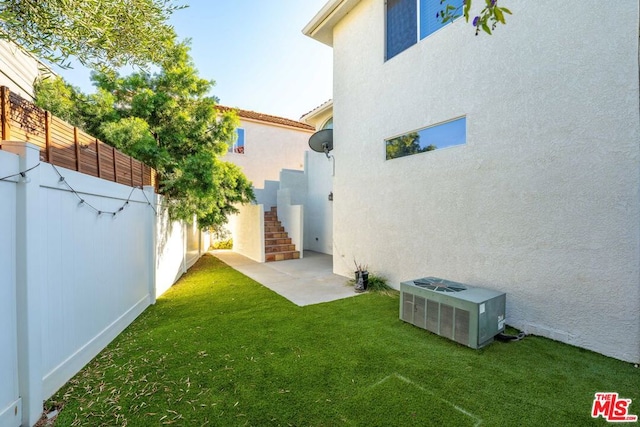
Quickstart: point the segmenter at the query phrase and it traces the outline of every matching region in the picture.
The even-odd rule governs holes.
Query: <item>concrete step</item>
[[[288,238],[288,234],[285,232],[266,232],[265,230],[265,240],[268,239],[281,239]]]
[[[287,233],[281,233],[286,235],[284,236],[286,237],[275,237],[269,238],[265,237],[265,246],[280,245],[292,244],[292,239],[286,236]]]
[[[300,254],[299,251],[291,251],[289,252],[285,252],[269,253],[265,254],[266,258],[265,261],[268,262],[281,261],[285,260],[298,259],[300,258]]]
[[[291,244],[278,244],[274,245],[265,245],[265,253],[269,253],[288,252],[295,251],[295,245]]]
[[[277,208],[273,207],[269,211],[265,212],[264,217],[265,243],[265,257],[266,262],[271,262],[294,259],[300,259],[300,252],[295,250],[295,246],[292,242],[277,216]]]

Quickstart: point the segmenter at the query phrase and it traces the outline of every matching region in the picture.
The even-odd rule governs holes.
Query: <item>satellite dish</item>
[[[333,148],[333,129],[323,129],[313,134],[309,139],[309,145],[311,149],[317,152],[324,153],[329,157],[329,153]]]

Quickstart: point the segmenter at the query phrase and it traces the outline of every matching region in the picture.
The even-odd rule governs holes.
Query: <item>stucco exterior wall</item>
[[[384,62],[384,1],[364,0],[334,27],[334,152],[336,163],[334,186],[334,272],[350,276],[354,258],[387,277],[396,288],[401,281],[430,275],[507,292],[507,322],[518,328],[628,361],[640,362],[640,149],[638,42],[638,2],[618,2],[615,8],[602,8],[595,2],[517,1],[509,5],[514,14],[493,36],[475,36],[472,28],[461,19]],[[467,145],[386,161],[384,139],[460,116],[467,116]]]
[[[268,181],[278,181],[281,169],[303,170],[304,164],[304,153],[308,148],[308,138],[313,132],[285,127],[261,122],[240,119],[240,127],[245,130],[245,154],[227,153],[224,159],[241,167],[248,179],[252,181],[256,191],[258,203],[265,205],[266,211],[276,204],[276,198],[277,186],[269,185]]]
[[[305,171],[307,182],[307,197],[305,205],[305,249],[327,254],[333,254],[333,216],[332,209],[333,201],[329,199],[330,194],[333,195],[333,179],[332,175],[333,165],[333,159],[327,159],[324,153],[308,151],[306,154]]]
[[[239,213],[229,218],[229,222],[228,227],[231,232],[234,244],[233,249],[234,251],[251,259],[257,262],[265,262],[264,214],[265,210],[264,206],[260,204],[256,205],[249,204],[245,205],[237,205]]]

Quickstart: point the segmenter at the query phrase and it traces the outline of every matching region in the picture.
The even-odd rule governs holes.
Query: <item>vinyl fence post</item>
[[[150,304],[155,304],[157,296],[157,280],[156,276],[157,272],[158,246],[157,229],[157,223],[160,218],[156,213],[158,210],[158,197],[153,186],[144,186],[143,188],[153,209],[149,209],[149,227],[148,225],[149,235],[149,286]]]
[[[43,412],[43,379],[41,329],[42,319],[42,282],[40,278],[39,251],[43,229],[41,222],[43,217],[39,200],[41,166],[26,172],[24,177],[20,177],[16,190],[16,297],[18,356],[18,378],[20,394],[22,401],[22,425],[32,426],[37,422]],[[3,150],[20,155],[19,167],[22,172],[37,165],[40,160],[40,149],[36,145],[20,141],[3,141]]]

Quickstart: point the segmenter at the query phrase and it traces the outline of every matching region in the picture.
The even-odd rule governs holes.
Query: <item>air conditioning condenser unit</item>
[[[502,292],[471,286],[434,277],[428,277],[400,283],[400,319],[411,324],[475,349],[481,348],[492,342],[495,336],[505,330],[505,317],[506,295]]]

